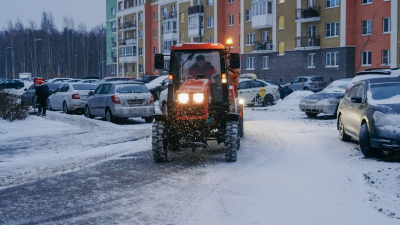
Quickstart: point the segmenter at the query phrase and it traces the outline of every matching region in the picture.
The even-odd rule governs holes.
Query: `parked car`
[[[46,82],[49,83],[65,83],[73,79],[71,78],[52,78],[54,79],[50,79]]]
[[[160,93],[159,103],[159,107],[160,111],[164,114],[167,114],[167,104],[168,92],[168,88],[166,89]]]
[[[36,101],[35,88],[33,83],[29,88],[25,88],[24,91],[25,91],[21,96],[21,100],[26,103],[33,107],[36,107]],[[47,83],[50,93],[53,93],[61,84],[59,83]]]
[[[106,77],[103,79],[99,82],[98,81],[98,85],[101,84],[108,82],[117,81],[130,81],[134,78],[128,77]]]
[[[348,141],[351,137],[359,141],[361,151],[367,158],[375,155],[381,150],[400,150],[400,130],[399,126],[400,122],[400,78],[374,78],[360,81],[356,83],[339,103],[337,126],[339,133],[339,139],[343,141]]]
[[[239,95],[239,99],[243,100],[245,105],[253,106],[257,103],[261,103],[264,106],[269,106],[271,105],[280,99],[279,88],[278,86],[270,84],[264,81],[256,79],[250,79],[244,78],[246,79],[239,79],[238,89]]]
[[[362,80],[375,78],[390,77],[399,77],[400,73],[399,75],[400,70],[392,72],[390,69],[386,70],[380,69],[369,69],[365,71],[358,72],[354,78],[347,84],[345,93],[347,93],[354,84]]]
[[[326,114],[337,115],[337,111],[340,100],[344,97],[345,93],[345,89],[346,85],[350,82],[351,78],[347,78],[345,79],[341,79],[333,82],[321,92],[313,94],[301,99],[299,106],[300,110],[304,112],[308,117],[313,118],[317,117],[318,114],[322,113]]]
[[[72,79],[68,81],[66,82],[68,83],[78,83],[84,81],[81,79]]]
[[[168,75],[162,75],[164,76],[160,76],[150,82],[145,84],[150,91],[150,92],[153,96],[155,100],[158,100],[160,96],[160,93],[167,88],[168,84]]]
[[[85,83],[89,83],[96,84],[100,82],[100,80],[96,79],[85,79],[80,82]]]
[[[95,90],[97,86],[93,84],[66,83],[60,86],[54,92],[48,99],[47,106],[49,110],[62,110],[66,114],[76,113],[79,112],[83,112],[84,110],[86,100],[89,96],[88,95],[89,92]]]
[[[286,86],[282,86],[279,84],[273,81],[269,80],[264,80],[264,81],[273,85],[275,85],[279,87],[279,90],[280,98],[283,99],[294,91],[294,90],[289,88]]]
[[[5,89],[13,88],[16,89],[20,89],[24,87],[24,83],[18,80],[14,80],[8,79],[10,80],[6,80],[0,83],[0,90]]]
[[[304,90],[316,92],[322,91],[326,86],[326,82],[324,81],[323,77],[319,76],[300,76],[295,78],[291,81],[292,82],[282,85],[295,90],[293,91],[300,90]]]
[[[154,120],[153,116],[155,112],[154,105],[154,99],[148,89],[143,83],[131,81],[129,82],[115,82],[105,83],[98,85],[95,91],[90,93],[91,97],[87,99],[84,112],[86,117],[93,118],[96,116],[105,117],[107,121],[113,122],[119,119],[126,119],[132,117],[143,117],[147,123],[151,123]]]

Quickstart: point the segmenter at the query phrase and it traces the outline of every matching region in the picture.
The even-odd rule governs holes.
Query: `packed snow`
[[[98,199],[112,198],[112,202],[96,205],[96,210],[84,215],[65,219],[59,224],[86,223],[92,218],[103,218],[107,215],[112,215],[112,221],[101,221],[105,223],[128,224],[306,224],[400,224],[400,167],[398,162],[364,158],[356,142],[347,143],[339,141],[335,118],[320,116],[315,119],[309,119],[298,107],[300,99],[314,93],[307,91],[296,91],[283,100],[270,107],[245,108],[245,135],[241,140],[241,148],[238,153],[238,161],[234,163],[226,163],[223,159],[223,145],[210,144],[210,149],[197,150],[193,154],[189,149],[170,154],[171,161],[183,160],[183,155],[192,155],[197,162],[198,166],[189,167],[180,172],[166,174],[162,178],[132,190],[123,188],[110,190],[98,196]],[[79,115],[65,115],[59,112],[50,112],[46,118],[31,116],[26,120],[11,123],[0,120],[2,131],[0,135],[0,182],[2,190],[18,185],[63,173],[88,169],[127,154],[144,153],[142,157],[151,157],[151,124],[146,124],[139,119],[133,119],[127,124],[113,124],[99,119],[91,120]],[[161,169],[171,164],[154,164]],[[138,172],[147,173],[146,169]],[[182,161],[181,166],[188,162]]]

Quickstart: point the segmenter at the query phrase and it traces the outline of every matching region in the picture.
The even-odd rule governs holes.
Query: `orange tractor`
[[[156,54],[155,59],[155,68],[167,70],[169,75],[167,106],[167,113],[155,115],[155,121],[152,128],[152,145],[153,155],[156,162],[166,162],[168,151],[175,151],[181,148],[190,148],[194,151],[196,147],[208,147],[208,140],[214,140],[225,145],[225,161],[230,162],[237,161],[237,151],[240,147],[240,139],[243,135],[243,105],[239,104],[237,88],[239,77],[236,69],[240,67],[240,54],[229,52],[232,41],[226,46],[216,43],[185,43],[172,46],[170,55]],[[164,65],[164,57],[169,57],[169,65]]]

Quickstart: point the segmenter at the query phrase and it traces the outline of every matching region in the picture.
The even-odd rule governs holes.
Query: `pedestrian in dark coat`
[[[46,116],[47,99],[49,96],[49,88],[47,84],[42,80],[36,80],[35,83],[35,94],[37,98],[37,104],[38,112],[37,116]]]

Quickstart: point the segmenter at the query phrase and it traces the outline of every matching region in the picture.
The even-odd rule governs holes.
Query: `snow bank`
[[[299,106],[300,100],[307,96],[314,94],[313,92],[309,91],[295,91],[288,96],[282,100],[277,102],[275,106],[271,107],[271,109],[287,111],[288,110],[299,110]]]

